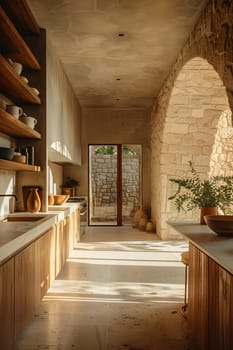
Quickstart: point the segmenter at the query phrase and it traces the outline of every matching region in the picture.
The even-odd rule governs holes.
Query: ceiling
[[[208,0],[39,0],[28,0],[29,4],[40,26],[47,29],[48,36],[52,42],[57,53],[60,58],[75,93],[82,107],[87,108],[150,108],[163,83],[200,14],[203,7]]]

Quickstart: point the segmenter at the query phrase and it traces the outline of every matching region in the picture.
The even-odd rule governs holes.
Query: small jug
[[[40,197],[38,192],[38,188],[30,188],[29,193],[27,199],[27,210],[33,213],[39,212],[41,208],[41,202]]]

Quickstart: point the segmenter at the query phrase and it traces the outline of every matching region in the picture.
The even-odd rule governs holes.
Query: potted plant
[[[217,209],[221,210],[222,213],[226,214],[231,212],[231,207],[233,200],[233,176],[214,176],[207,179],[202,180],[193,167],[192,162],[188,162],[191,169],[191,177],[180,179],[171,178],[170,181],[178,185],[178,188],[174,195],[171,196],[167,199],[174,200],[175,205],[178,212],[182,211],[189,211],[195,208],[201,208],[200,223],[204,225],[204,215],[212,215],[217,214]]]
[[[65,182],[63,183],[61,187],[62,187],[62,194],[69,194],[71,196],[75,196],[76,192],[76,187],[80,185],[79,181],[76,180],[69,177],[67,177]]]

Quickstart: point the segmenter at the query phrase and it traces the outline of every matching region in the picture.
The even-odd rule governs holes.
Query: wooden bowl
[[[67,201],[70,196],[68,195],[56,195],[52,196],[54,197],[54,205],[61,205],[67,202]]]
[[[209,228],[213,230],[216,233],[221,236],[233,236],[233,215],[207,215],[203,217],[205,218],[204,219]]]

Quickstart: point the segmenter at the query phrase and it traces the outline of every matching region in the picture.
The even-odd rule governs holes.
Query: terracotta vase
[[[41,208],[41,202],[40,197],[38,192],[38,188],[31,188],[28,195],[27,200],[27,210],[33,213],[39,212]]]
[[[216,215],[218,214],[217,209],[217,207],[201,207],[200,210],[200,223],[201,225],[205,225],[206,224],[204,220],[204,216],[207,215]]]

